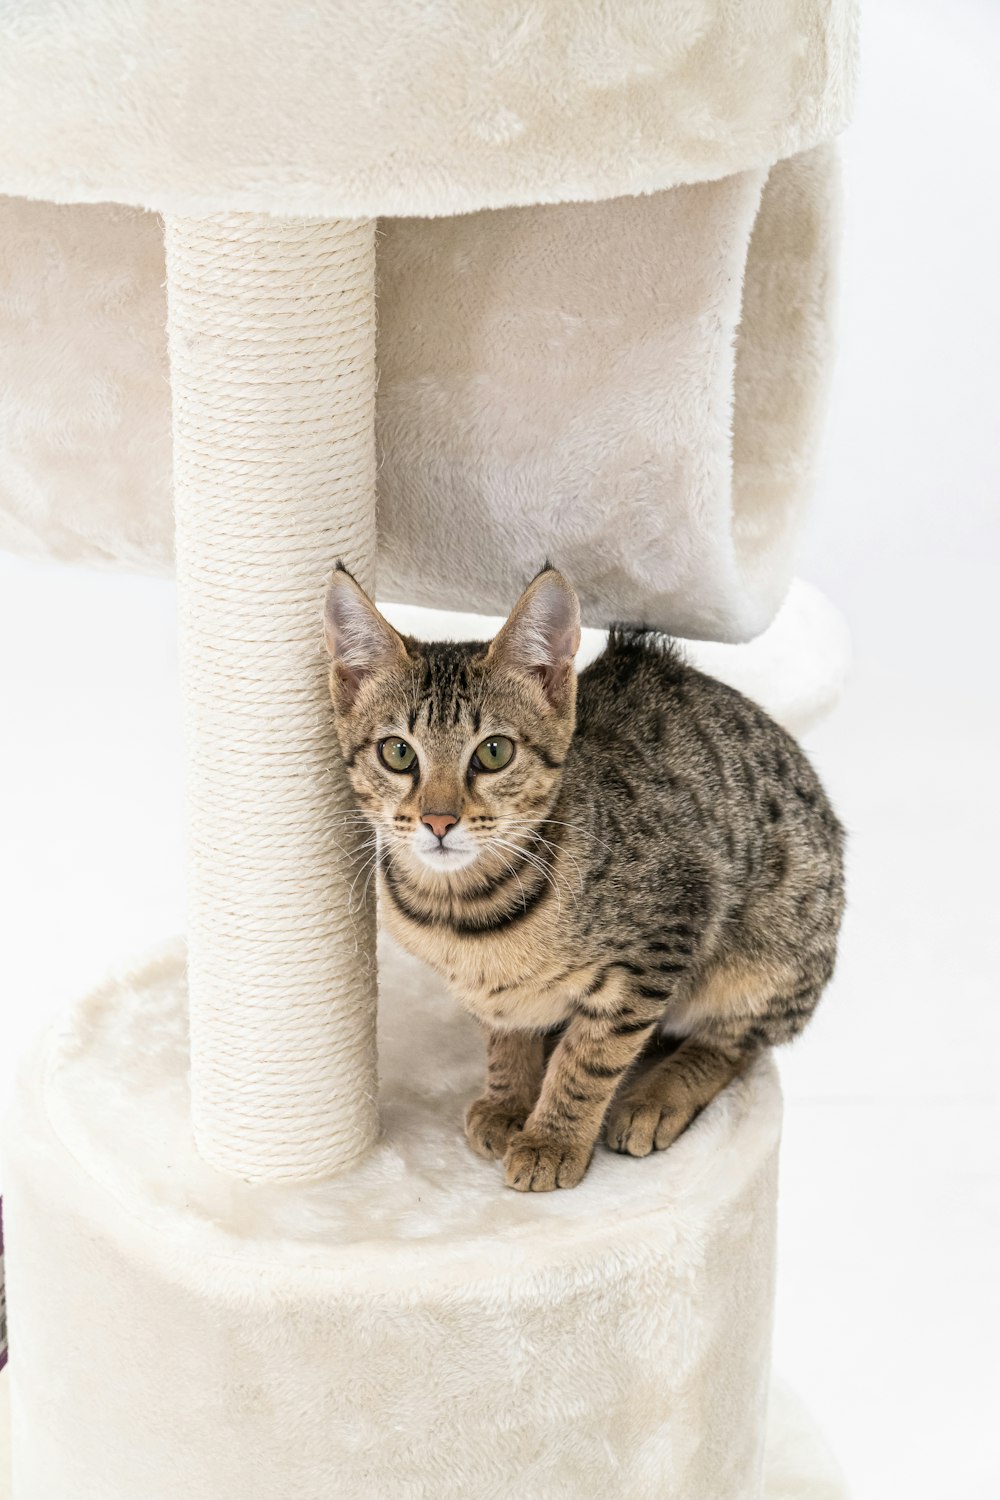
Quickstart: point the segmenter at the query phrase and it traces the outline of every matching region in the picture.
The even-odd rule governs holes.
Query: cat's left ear
[[[324,623],[327,648],[331,659],[331,686],[335,707],[342,712],[349,712],[363,683],[378,672],[404,665],[407,660],[406,644],[347,570],[339,565],[331,577],[326,598]]]
[[[562,713],[567,713],[573,704],[574,660],[580,644],[580,610],[576,593],[566,579],[555,568],[545,568],[528,586],[489,648],[488,661],[514,669],[539,682],[551,707]]]

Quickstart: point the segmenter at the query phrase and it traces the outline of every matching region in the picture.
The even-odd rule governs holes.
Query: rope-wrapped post
[[[377,1134],[374,918],[356,851],[359,842],[327,697],[321,614],[325,575],[339,557],[370,590],[375,558],[375,365],[374,222],[282,220],[247,212],[168,221],[166,233],[176,506],[176,555],[189,825],[189,969],[193,1123],[199,1151],[215,1167],[253,1181],[315,1179],[334,1173],[361,1154]]]

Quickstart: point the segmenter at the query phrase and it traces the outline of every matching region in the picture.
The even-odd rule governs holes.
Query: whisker
[[[371,839],[366,839],[352,848],[348,848],[334,837],[333,842],[339,851],[349,860],[353,860],[370,847]]]
[[[353,906],[354,891],[360,878],[368,871],[369,880],[377,865],[378,855],[379,850],[375,849],[356,874],[348,895],[348,905],[351,910],[358,909]],[[368,886],[368,881],[366,881],[359,906],[363,903]]]
[[[547,867],[537,856],[533,856],[518,845],[495,836],[492,842],[498,847],[503,847],[518,853],[539,870],[542,877],[550,883],[556,895],[560,916],[562,903],[561,895],[555,871]],[[575,894],[570,889],[570,895],[575,899]]]
[[[494,852],[498,852],[498,857],[514,877],[517,882],[521,892],[522,902],[522,906],[525,911],[527,906],[526,895],[523,885],[517,872],[515,867],[493,846],[491,841],[487,847],[492,847]]]
[[[543,823],[556,827],[563,827],[572,829],[584,837],[601,844],[611,852],[614,852],[613,846],[595,834],[583,825],[573,821],[559,820],[548,818],[542,818],[534,819],[526,818],[522,820],[511,820],[507,826],[540,827]]]
[[[362,894],[362,902],[366,901],[369,888],[378,871],[378,862],[377,858],[372,864],[368,874]],[[385,851],[388,864],[392,869],[394,866],[393,856],[389,851]]]
[[[580,889],[584,883],[584,875],[579,863],[575,856],[568,851],[539,835],[536,830],[531,830],[534,838],[552,853],[561,855],[573,863]],[[532,858],[531,852],[518,845],[524,856],[528,859]],[[568,879],[564,874],[562,879],[567,879],[568,885]],[[518,825],[507,825],[515,827]]]
[[[562,846],[554,843],[535,831],[533,835],[536,841],[553,854],[559,854],[572,862],[582,883],[583,875],[579,862],[573,854]],[[507,825],[516,827],[518,825]]]

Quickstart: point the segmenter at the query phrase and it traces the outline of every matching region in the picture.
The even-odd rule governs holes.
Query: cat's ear
[[[551,706],[559,712],[566,713],[573,704],[574,660],[580,644],[580,610],[576,593],[566,579],[554,568],[545,568],[528,586],[490,647],[487,658],[496,664],[512,668],[539,682]]]
[[[349,711],[363,682],[374,673],[406,663],[407,649],[403,640],[347,571],[339,566],[331,578],[326,597],[324,623],[326,643],[332,661],[331,686],[335,705],[340,712]]]

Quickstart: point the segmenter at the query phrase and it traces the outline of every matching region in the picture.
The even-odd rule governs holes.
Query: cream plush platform
[[[310,216],[439,215],[513,204],[602,199],[659,189],[768,164],[833,136],[845,125],[853,95],[858,12],[851,0],[573,0],[369,0],[364,6],[324,1],[291,14],[283,0],[207,6],[196,0],[111,0],[97,8],[72,0],[55,10],[43,0],[24,0],[0,58],[5,191],[57,201],[117,201],[185,215],[225,208]]]
[[[381,219],[377,239],[379,589],[385,598],[485,612],[503,612],[547,556],[574,580],[587,624],[638,618],[685,636],[743,640],[767,626],[788,585],[811,476],[830,356],[839,192],[836,147],[824,144],[775,164],[640,197],[503,209],[431,219]],[[0,197],[0,545],[62,558],[164,571],[173,566],[172,458],[163,222],[157,214],[106,204],[56,204]]]
[[[762,1500],[846,1500],[846,1491],[838,1468],[828,1448],[799,1402],[785,1386],[777,1382],[772,1385],[768,1409],[768,1421],[764,1463],[764,1486]],[[0,1377],[0,1500],[10,1500],[11,1493],[8,1476],[9,1434],[9,1394],[7,1377],[5,1372]],[[281,1500],[292,1500],[286,1493]]]
[[[765,1450],[765,1484],[762,1500],[846,1500],[847,1491],[834,1458],[807,1413],[786,1386],[776,1384],[772,1386],[768,1409],[768,1437]],[[9,1470],[6,1465],[9,1448],[9,1386],[5,1373],[0,1375],[0,1500],[10,1500]]]
[[[784,1385],[774,1382],[769,1398],[764,1466],[764,1486],[762,1500],[846,1500],[846,1490],[838,1467],[827,1446],[798,1400]],[[8,1382],[5,1373],[0,1375],[0,1500],[10,1500],[7,1462],[9,1451],[9,1399]]]
[[[202,1164],[191,1142],[183,956],[177,951],[80,1004],[28,1072],[4,1173],[13,1345],[17,1500],[82,1500],[103,1494],[149,1500],[385,1499],[395,1495],[457,1500],[480,1496],[564,1500],[732,1500],[754,1493],[763,1458],[780,1094],[770,1062],[727,1091],[672,1151],[637,1163],[602,1151],[578,1191],[529,1197],[503,1190],[498,1169],[471,1155],[461,1135],[461,1112],[482,1081],[479,1033],[416,962],[388,953],[383,963],[380,1038],[384,1138],[348,1179],[310,1188],[246,1187]]]
[[[752,1494],[763,1463],[763,1500],[841,1500],[841,1480],[806,1416],[782,1387],[772,1392],[765,1430],[779,1092],[771,1062],[725,1093],[670,1152],[638,1163],[601,1150],[583,1187],[570,1194],[526,1198],[500,1190],[497,1169],[470,1155],[460,1137],[459,1114],[481,1079],[478,1031],[417,964],[387,947],[382,978],[383,1140],[348,1182],[292,1191],[235,1184],[204,1167],[189,1131],[183,953],[176,949],[80,1003],[27,1069],[5,1175],[16,1306],[16,1490],[8,1487],[7,1376],[0,1377],[0,1498],[78,1500],[104,1495],[167,1500],[384,1500],[387,1496],[511,1500],[732,1500]]]
[[[785,595],[811,478],[830,355],[839,198],[835,138],[850,109],[856,61],[856,0],[374,0],[318,3],[289,14],[284,0],[156,5],[120,0],[51,6],[24,0],[0,61],[0,413],[0,546],[164,569],[172,556],[171,449],[163,220],[236,211],[327,219],[377,217],[379,584],[383,597],[462,609],[503,610],[547,556],[573,578],[588,625],[640,618],[680,635],[744,640],[764,629]]]

